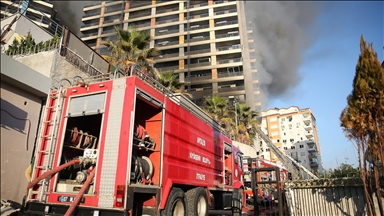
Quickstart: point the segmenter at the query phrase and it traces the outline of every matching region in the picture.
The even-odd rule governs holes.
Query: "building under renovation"
[[[150,47],[156,47],[162,52],[161,58],[157,58],[155,67],[163,71],[173,71],[179,74],[180,81],[188,83],[187,90],[193,97],[193,101],[200,106],[205,96],[212,95],[234,98],[241,102],[245,102],[248,106],[257,111],[261,111],[261,105],[258,75],[255,63],[256,61],[254,53],[255,49],[251,37],[252,29],[247,25],[244,1],[222,0],[188,1],[163,1],[112,1],[97,3],[85,7],[82,20],[84,24],[81,29],[82,39],[90,46],[102,54],[107,54],[109,50],[101,44],[108,39],[116,39],[115,26],[125,29],[135,27],[143,31],[149,31],[151,36]]]

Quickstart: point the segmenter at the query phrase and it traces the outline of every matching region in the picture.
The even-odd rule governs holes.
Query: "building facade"
[[[43,28],[51,34],[53,35],[57,34],[57,35],[61,36],[62,27],[58,24],[59,20],[56,17],[57,12],[54,8],[52,3],[47,0],[40,1],[28,0],[13,0],[9,1],[5,0],[0,3],[1,20],[5,19],[16,14],[22,14],[30,20],[39,26]]]
[[[265,134],[267,134],[271,141],[278,147],[309,170],[316,172],[317,171],[322,172],[321,151],[316,125],[316,120],[312,112],[309,108],[301,109],[296,106],[290,106],[292,107],[279,109],[277,108],[269,109],[266,111],[261,112],[261,128]],[[259,140],[260,149],[258,155],[266,159],[277,163],[279,160],[270,150],[264,141]]]
[[[102,2],[87,6],[83,9],[85,14],[82,19],[84,24],[81,29],[82,39],[93,48],[102,54],[108,54],[108,50],[101,44],[108,39],[116,39],[115,26],[125,29],[135,27],[143,31],[149,31],[151,36],[150,47],[157,47],[163,54],[156,61],[155,67],[163,72],[173,71],[179,74],[180,81],[188,83],[187,90],[193,96],[193,100],[196,104],[201,105],[205,96],[212,95],[235,98],[239,101],[245,103],[256,111],[261,111],[261,106],[258,75],[255,66],[256,59],[251,56],[255,49],[250,48],[253,40],[249,37],[253,31],[248,28],[246,19],[244,1],[222,0],[189,1],[185,0],[176,1],[133,1],[129,2],[119,1]]]

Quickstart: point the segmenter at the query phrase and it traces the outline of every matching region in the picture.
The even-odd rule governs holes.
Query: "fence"
[[[290,180],[280,181],[280,177],[278,169],[268,168],[251,168],[252,180],[252,190],[254,195],[252,199],[247,202],[254,205],[254,215],[304,216],[323,216],[327,215],[331,216],[346,215],[362,216],[369,215],[367,211],[367,203],[365,199],[362,180],[358,177],[354,178],[341,178],[327,179],[305,180]],[[373,193],[375,208],[379,208],[379,202],[384,203],[384,198],[381,200],[377,200],[376,195]],[[383,184],[379,186],[383,189]]]

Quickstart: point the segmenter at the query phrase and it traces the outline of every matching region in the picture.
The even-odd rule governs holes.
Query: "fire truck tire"
[[[190,216],[208,216],[209,210],[208,202],[208,198],[206,190],[202,187],[198,187],[190,190],[186,192],[187,204],[187,210],[188,208],[187,215]]]
[[[164,210],[161,213],[162,216],[187,216],[187,200],[184,191],[179,188],[173,188],[171,191],[167,200],[166,206]]]
[[[243,206],[244,200],[244,189],[242,188],[238,189],[236,190],[238,190],[237,199],[240,203],[239,202],[240,209],[240,213],[234,213],[233,216],[240,216],[242,215],[241,211],[242,212],[241,210]]]

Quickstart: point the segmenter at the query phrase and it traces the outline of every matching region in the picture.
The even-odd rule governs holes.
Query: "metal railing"
[[[241,45],[239,44],[237,45],[227,46],[219,47],[215,50],[218,51],[223,51],[227,50],[240,49],[241,47]]]
[[[216,62],[219,64],[223,64],[232,63],[241,62],[242,60],[241,56],[240,58],[227,59],[219,60]]]
[[[238,24],[238,20],[234,20],[230,21],[217,23],[215,23],[215,27],[224,26],[229,25]]]
[[[156,59],[164,59],[168,58],[177,57],[181,54],[178,53],[174,53],[170,54],[164,54],[160,56],[153,58]]]
[[[94,66],[90,64],[82,57],[67,47],[62,47],[61,51],[60,52],[63,57],[69,62],[73,65],[78,68],[83,72],[87,74],[92,77],[105,76],[107,75],[98,69],[94,67]]]
[[[159,47],[168,46],[172,45],[179,44],[179,41],[177,40],[173,41],[172,41],[165,43],[161,43],[161,41],[159,45],[159,43],[155,44],[155,47]]]
[[[223,73],[218,73],[218,78],[232,77],[237,76],[242,76],[244,75],[243,71],[241,71],[239,72]]]
[[[181,30],[177,29],[171,29],[173,30],[161,31],[161,30],[156,32],[155,35],[156,36],[164,35],[168,34],[177,33]]]
[[[196,50],[188,52],[191,54],[189,55],[193,55],[207,53],[211,52],[211,49],[204,49],[200,50]]]
[[[156,24],[163,24],[167,23],[178,22],[179,20],[179,18],[173,18],[175,19],[170,19],[158,21],[156,21]]]
[[[205,62],[203,63],[198,63],[190,64],[189,67],[191,68],[200,67],[207,66],[211,65],[211,62]]]
[[[199,41],[208,40],[210,39],[210,36],[198,36],[200,37],[195,37],[194,39],[193,36],[190,40],[190,42],[195,42]]]
[[[231,37],[239,36],[239,33],[233,33],[231,34],[223,34],[215,35],[215,38],[218,39],[222,38]]]

